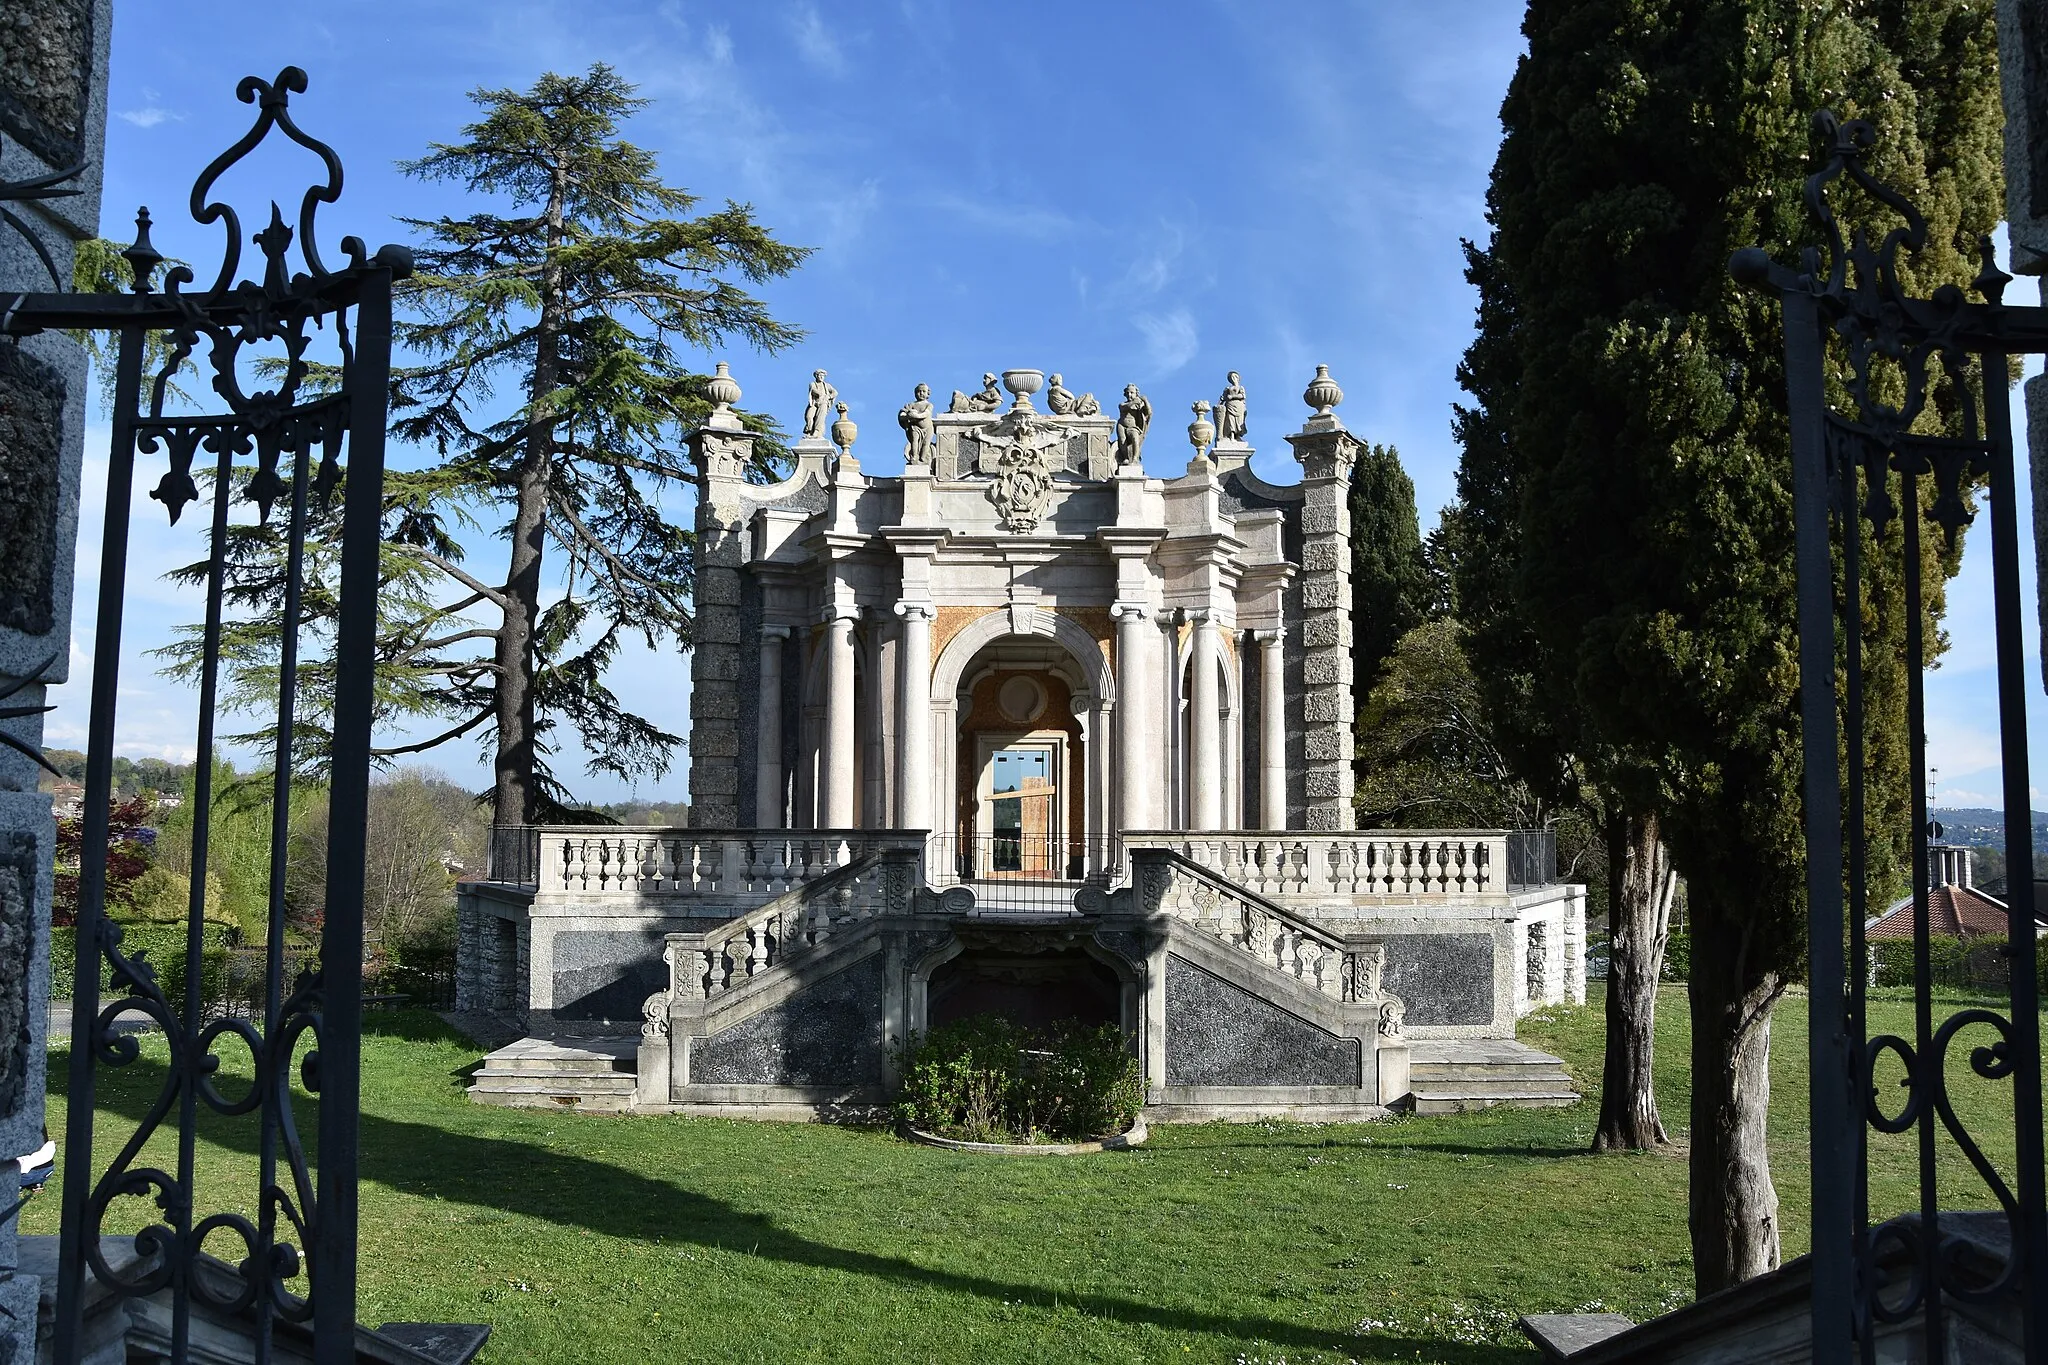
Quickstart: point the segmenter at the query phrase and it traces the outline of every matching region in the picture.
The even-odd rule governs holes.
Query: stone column
[[[1159,705],[1148,669],[1147,633],[1156,633],[1144,604],[1117,603],[1111,610],[1117,621],[1117,733],[1119,769],[1117,815],[1120,832],[1153,827],[1151,792],[1158,780],[1159,757],[1148,733]]]
[[[1266,830],[1286,829],[1286,706],[1284,694],[1284,628],[1254,632],[1260,655],[1260,825]]]
[[[1303,468],[1301,627],[1303,695],[1300,700],[1304,735],[1305,828],[1316,832],[1354,829],[1354,723],[1350,552],[1349,483],[1357,446],[1334,412],[1343,395],[1322,366],[1304,397],[1317,410],[1299,433],[1287,436]]]
[[[784,825],[785,806],[782,721],[783,717],[782,666],[785,643],[791,633],[788,626],[772,625],[762,627],[759,651],[758,736],[755,823],[758,828],[780,828]]]
[[[1190,613],[1191,621],[1189,674],[1190,804],[1190,828],[1205,831],[1222,829],[1223,785],[1218,671],[1220,667],[1217,627],[1212,614],[1205,610]]]
[[[1999,0],[1996,7],[2004,116],[2004,167],[2012,270],[2017,274],[2035,276],[2043,303],[2048,303],[2048,14],[2036,0]],[[2025,384],[2026,443],[2029,447],[2037,570],[2048,575],[2048,375],[2035,377]],[[2036,590],[2042,620],[2048,623],[2048,591]],[[2008,290],[2008,302],[2019,302],[2014,290]],[[2048,677],[2048,659],[2044,659],[2044,677]],[[2038,582],[2048,586],[2047,575]]]
[[[717,405],[703,427],[690,434],[689,441],[698,473],[695,615],[691,666],[689,783],[692,825],[705,828],[738,827],[740,683],[743,642],[740,623],[743,471],[751,455],[753,440],[732,408],[741,392],[721,361],[712,389]]]
[[[899,602],[895,609],[904,622],[899,656],[901,712],[898,725],[900,740],[898,826],[905,829],[933,830],[933,780],[935,765],[930,688],[932,607],[925,603]]]
[[[825,790],[823,826],[833,829],[851,828],[855,822],[855,712],[853,614],[847,609],[832,609],[828,619],[828,692],[825,740],[821,757]]]

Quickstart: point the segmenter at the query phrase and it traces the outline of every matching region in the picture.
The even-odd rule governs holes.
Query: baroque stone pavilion
[[[1288,440],[1302,477],[1280,486],[1254,475],[1237,375],[1214,410],[1197,402],[1185,473],[1160,479],[1143,468],[1151,404],[1131,385],[1114,417],[1035,370],[1008,370],[939,410],[922,384],[897,416],[906,442],[901,476],[867,475],[852,450],[858,432],[821,370],[814,377],[792,474],[771,486],[748,481],[754,439],[733,410],[740,388],[720,363],[711,418],[689,437],[699,476],[696,634],[690,664],[690,829],[562,827],[500,832],[491,879],[462,888],[460,1009],[514,1013],[531,1036],[491,1055],[471,1093],[490,1102],[801,1117],[864,1111],[889,1093],[898,1044],[920,1030],[987,1009],[1036,1023],[1064,1017],[1118,1023],[1133,1042],[1156,1114],[1353,1118],[1394,1104],[1569,1103],[1557,1062],[1511,1042],[1517,1016],[1546,1002],[1583,999],[1584,888],[1556,883],[1534,839],[1504,831],[1354,831],[1349,479],[1356,443],[1335,412],[1343,394],[1323,366],[1303,396],[1312,412]]]

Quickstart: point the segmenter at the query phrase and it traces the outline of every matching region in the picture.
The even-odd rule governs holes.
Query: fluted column
[[[924,603],[900,602],[895,609],[904,622],[899,651],[901,712],[898,725],[900,739],[898,828],[933,830],[933,776],[935,769],[930,688],[931,666],[931,607]]]
[[[1220,719],[1218,637],[1214,615],[1206,610],[1190,613],[1193,627],[1190,640],[1190,828],[1204,831],[1222,828],[1222,767]]]
[[[1260,751],[1261,757],[1260,804],[1261,828],[1283,831],[1286,827],[1286,714],[1284,694],[1284,628],[1255,632],[1260,651]]]
[[[851,828],[855,822],[855,663],[853,637],[854,617],[849,610],[834,608],[828,619],[828,693],[823,762],[825,786],[824,827],[835,829]]]
[[[760,828],[779,828],[784,824],[784,805],[782,673],[784,644],[791,632],[788,626],[770,625],[762,627],[759,648],[759,672],[755,825]]]
[[[1148,631],[1157,634],[1142,603],[1118,603],[1111,609],[1117,620],[1117,692],[1116,723],[1119,765],[1117,814],[1119,833],[1152,827],[1150,793],[1158,781],[1158,760],[1149,740],[1149,728],[1154,724],[1158,703],[1149,666]]]

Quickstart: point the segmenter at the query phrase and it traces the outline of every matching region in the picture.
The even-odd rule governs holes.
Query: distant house
[[[2009,929],[2009,904],[1974,887],[1970,847],[1938,845],[1929,848],[1931,885],[1927,897],[1930,935],[1968,940],[1985,937],[2007,937]],[[1914,898],[1909,895],[1896,901],[1882,914],[1865,921],[1866,940],[1911,940],[1914,933]],[[2036,936],[2048,936],[2048,924],[2036,910]]]

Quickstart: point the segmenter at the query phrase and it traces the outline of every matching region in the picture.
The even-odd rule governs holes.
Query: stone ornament
[[[1046,391],[1046,400],[1049,411],[1055,415],[1085,417],[1098,415],[1101,407],[1092,393],[1085,393],[1077,396],[1064,387],[1062,375],[1055,373],[1050,376],[1050,384]]]
[[[837,398],[837,391],[826,379],[827,372],[822,368],[814,371],[809,388],[803,423],[803,439],[821,441],[826,438],[826,424]]]
[[[1043,388],[1045,376],[1042,371],[1031,369],[1013,369],[1002,372],[1002,384],[1013,395],[1012,412],[1034,413],[1031,398]]]
[[[983,437],[983,444],[996,446],[1000,451],[994,480],[987,494],[997,509],[1003,526],[1013,532],[1027,533],[1036,529],[1050,500],[1054,474],[1047,457],[1051,448],[1064,445],[1067,433],[1061,428],[1036,419],[1028,413],[1018,416],[1012,435],[1006,439]]]
[[[836,405],[837,420],[831,424],[831,440],[838,449],[842,457],[850,458],[852,446],[857,438],[858,430],[857,425],[848,416],[848,405],[839,401]]]
[[[1033,722],[1042,714],[1047,700],[1045,688],[1034,678],[1020,674],[1007,679],[998,690],[997,705],[1004,718],[1012,722],[1021,724]]]
[[[899,409],[897,419],[906,439],[903,458],[907,466],[921,466],[929,463],[931,449],[936,440],[934,409],[929,385],[920,383],[915,387],[913,400]]]
[[[1238,372],[1231,371],[1227,373],[1226,385],[1216,404],[1216,434],[1218,442],[1243,443],[1246,438],[1246,394]]]
[[[1115,451],[1117,463],[1121,466],[1142,464],[1142,447],[1152,419],[1152,407],[1135,384],[1127,384],[1123,391],[1123,398],[1118,411]]]
[[[982,388],[978,393],[967,394],[957,390],[953,392],[948,412],[952,414],[979,414],[994,413],[1000,408],[1002,397],[994,372],[985,372],[982,377]]]
[[[1198,460],[1205,459],[1208,447],[1217,438],[1218,428],[1209,421],[1210,405],[1206,400],[1196,400],[1192,405],[1194,417],[1188,428],[1188,438]]]
[[[738,418],[733,409],[743,396],[740,386],[729,372],[728,362],[720,361],[715,364],[715,375],[706,383],[706,393],[714,405],[708,424],[716,426],[738,426]]]
[[[1333,411],[1343,400],[1343,391],[1329,374],[1329,365],[1317,364],[1316,374],[1303,393],[1304,402],[1315,410],[1315,415],[1321,417],[1333,416]]]
[[[1397,1040],[1402,1038],[1405,1015],[1405,1004],[1399,998],[1389,995],[1382,999],[1378,1013],[1377,1030],[1380,1037]]]

